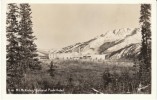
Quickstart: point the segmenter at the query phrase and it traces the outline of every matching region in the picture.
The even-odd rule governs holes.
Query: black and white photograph
[[[152,39],[153,34],[154,24],[152,24],[153,17],[152,8],[152,3],[137,3],[131,4],[117,3],[30,3],[20,3],[12,2],[10,3],[6,3],[5,20],[5,41],[6,51],[5,55],[6,71],[5,82],[6,84],[4,88],[7,95],[33,94],[43,95],[46,94],[52,95],[59,94],[91,94],[104,95],[108,94],[131,95],[135,94],[152,95],[153,87],[152,83],[153,81],[152,75],[153,68],[157,65],[153,65],[152,60],[154,59],[152,55],[153,46]]]
[[[7,93],[20,94],[93,94],[151,94],[151,21],[151,4],[48,4],[10,3],[7,5],[6,20],[6,31],[7,43],[6,47],[7,55],[6,53],[7,71],[7,81],[6,85]]]

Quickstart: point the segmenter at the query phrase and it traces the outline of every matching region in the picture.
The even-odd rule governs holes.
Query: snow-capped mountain
[[[84,55],[89,54],[107,54],[108,59],[115,59],[126,58],[126,59],[137,57],[140,51],[141,39],[142,39],[141,34],[140,28],[131,29],[129,28],[124,28],[122,29],[118,29],[106,32],[105,34],[101,34],[101,35],[94,38],[85,42],[79,43],[74,44],[63,48],[54,52],[59,53],[65,53],[82,52],[80,53]]]

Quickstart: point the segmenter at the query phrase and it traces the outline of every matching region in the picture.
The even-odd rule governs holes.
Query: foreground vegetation
[[[137,88],[139,84],[138,73],[138,67],[133,67],[133,63],[129,62],[97,62],[77,61],[69,61],[71,60],[61,61],[58,60],[54,61],[55,66],[53,68],[53,72],[51,72],[50,67],[50,61],[44,61],[42,64],[42,70],[38,71],[28,71],[25,78],[23,80],[23,86],[20,88],[27,87],[24,89],[64,89],[64,91],[62,92],[48,92],[50,91],[42,92],[37,92],[40,93],[64,93],[68,94],[69,93],[78,94],[99,93],[94,91],[95,90],[108,94],[112,93],[116,94],[137,93]],[[142,93],[150,93],[150,91],[146,91]],[[30,92],[26,92],[24,93],[28,93]]]

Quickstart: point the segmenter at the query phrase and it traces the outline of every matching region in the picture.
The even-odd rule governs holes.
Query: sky
[[[139,27],[140,6],[141,5],[133,4],[103,4],[31,4],[32,14],[33,28],[34,34],[37,38],[38,39],[34,42],[36,43],[38,48],[43,49],[56,49],[60,48],[80,42],[82,42],[87,41],[108,31],[116,29],[127,28],[135,28]]]

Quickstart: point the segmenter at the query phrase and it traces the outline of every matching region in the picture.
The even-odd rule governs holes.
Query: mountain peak
[[[117,59],[121,58],[125,56],[126,58],[131,55],[132,57],[135,54],[138,54],[140,46],[141,45],[136,45],[141,43],[141,35],[140,28],[123,28],[121,29],[117,29],[109,31],[108,30],[105,34],[101,34],[101,35],[94,38],[85,42],[80,43],[76,43],[76,44],[65,47],[58,51],[56,52],[59,53],[67,53],[80,52],[85,55],[88,54],[103,54],[103,53],[107,54],[109,58],[113,58]],[[131,54],[130,51],[134,53],[134,54]]]

